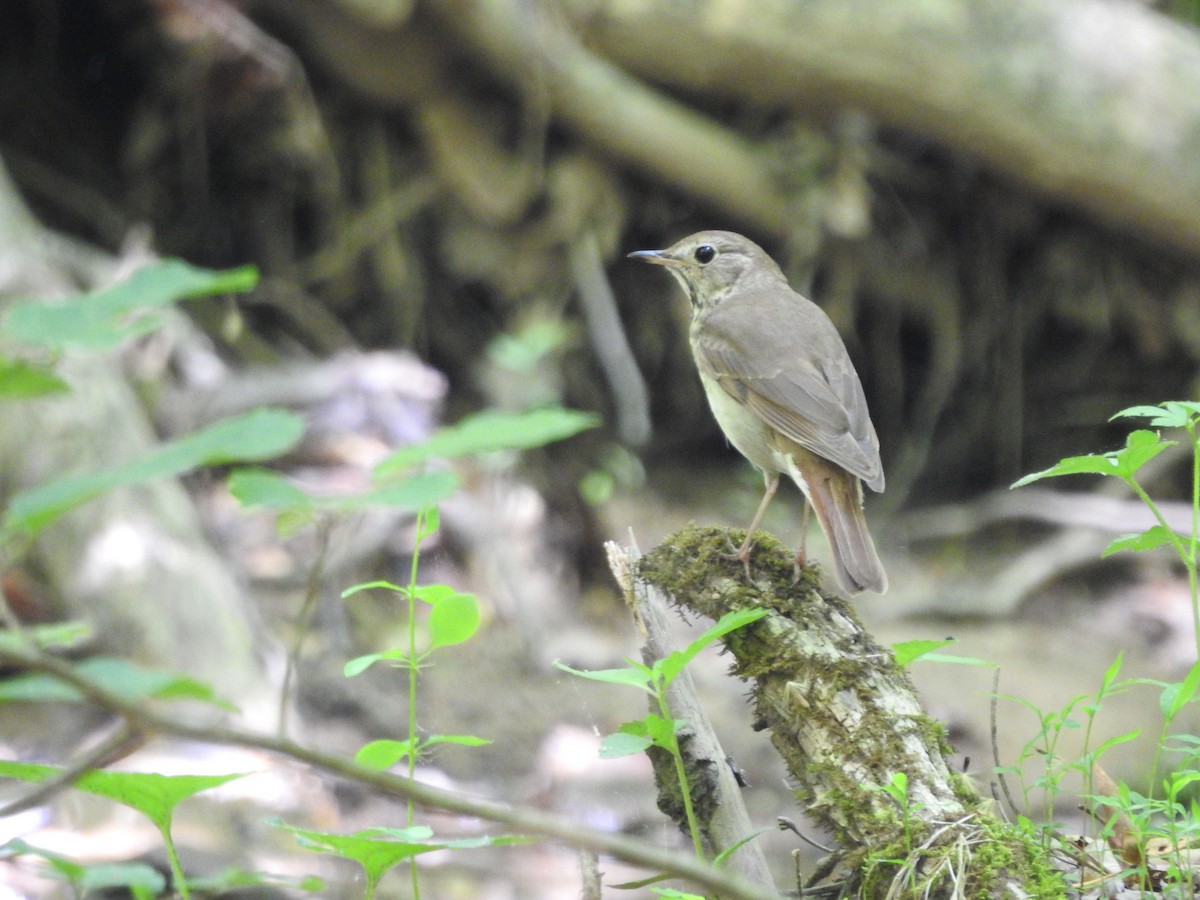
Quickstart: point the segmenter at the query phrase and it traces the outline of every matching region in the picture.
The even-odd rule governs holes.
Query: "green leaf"
[[[1112,541],[1102,552],[1102,557],[1107,557],[1117,552],[1126,551],[1143,552],[1174,543],[1175,534],[1157,523],[1140,534],[1128,534],[1122,535]]]
[[[323,880],[315,876],[291,877],[262,872],[248,871],[237,868],[229,868],[214,875],[188,878],[188,885],[194,891],[203,892],[205,896],[216,895],[258,896],[261,892],[237,890],[244,888],[278,887],[291,891],[297,890],[313,894],[327,892],[327,885]]]
[[[471,735],[443,735],[435,734],[429,736],[423,743],[424,746],[431,746],[437,744],[448,744],[475,747],[490,745],[494,742],[489,739]]]
[[[418,512],[417,525],[417,535],[418,541],[422,541],[436,533],[440,527],[440,516],[438,508],[432,505],[427,505]]]
[[[1194,417],[1200,415],[1200,403],[1192,402],[1167,401],[1159,406],[1134,406],[1121,411],[1112,416],[1110,421],[1123,417],[1133,417],[1149,419],[1152,427],[1168,428],[1173,427],[1187,427]]]
[[[777,826],[765,826],[749,833],[721,851],[713,860],[714,866],[720,866],[742,847],[761,836],[779,830]]]
[[[0,358],[0,399],[24,399],[69,391],[69,386],[50,369],[20,361]]]
[[[413,591],[414,599],[428,604],[432,606],[459,593],[455,588],[442,584],[418,585]]]
[[[384,589],[398,593],[404,593],[406,589],[385,580],[379,580],[366,583],[357,584],[342,591],[340,596],[343,600],[362,592],[377,589]]]
[[[437,843],[437,849],[463,850],[492,846],[505,846],[532,843],[534,839],[529,837],[505,835],[480,835],[472,837],[442,840]],[[358,832],[358,837],[385,837],[401,841],[426,841],[433,836],[432,830],[424,826],[415,826],[404,828],[385,826],[377,826]]]
[[[228,486],[231,493],[243,507],[264,507],[274,509],[310,509],[313,505],[313,498],[277,472],[262,468],[240,468],[232,472],[228,480]]]
[[[662,677],[665,684],[670,684],[682,669],[705,648],[724,635],[769,615],[768,609],[751,609],[747,608],[732,611],[722,616],[721,619],[694,640],[683,651],[675,651],[656,663],[654,668]]]
[[[75,667],[80,676],[97,685],[130,700],[152,699],[185,699],[201,701],[228,711],[237,711],[233,705],[217,696],[212,687],[189,677],[164,671],[140,667],[123,658],[96,657],[81,662]],[[38,673],[10,678],[0,681],[0,702],[25,701],[81,701],[85,699],[74,687],[48,675]]]
[[[954,643],[954,638],[941,640],[926,639],[920,640],[914,640],[893,644],[892,648],[897,666],[901,668],[906,668],[913,662],[941,648]]]
[[[155,449],[116,468],[64,477],[13,496],[4,523],[5,530],[37,533],[68,511],[115,487],[175,477],[201,466],[218,465],[241,460],[257,460],[277,456],[295,445],[303,433],[304,420],[296,414],[277,409],[260,409],[235,418],[221,421],[201,431]]]
[[[686,720],[679,720],[671,718],[665,718],[654,713],[649,713],[642,721],[645,725],[647,733],[655,745],[662,747],[676,753],[677,746],[676,733],[686,724]]]
[[[433,830],[428,825],[413,825],[404,827],[384,826],[373,826],[356,833],[360,837],[388,837],[394,840],[422,843],[427,842],[434,836]]]
[[[1115,746],[1133,741],[1140,737],[1141,729],[1136,729],[1129,732],[1119,735],[1114,736],[1104,741],[1093,751],[1089,755],[1092,760],[1098,760],[1111,748]]]
[[[930,652],[923,655],[919,660],[925,662],[933,662],[945,664],[952,664],[978,666],[996,668],[997,664],[989,661],[974,657],[968,657],[949,654],[943,654],[935,652]]]
[[[153,773],[116,772],[104,770],[87,770],[72,783],[73,787],[117,802],[137,810],[147,817],[165,834],[169,831],[170,819],[175,806],[183,800],[196,794],[244,777],[246,773],[212,776],[183,775],[169,776]],[[61,774],[62,769],[55,766],[0,760],[0,776],[33,783],[40,783]]]
[[[83,893],[87,894],[94,891],[104,891],[115,888],[124,888],[135,897],[142,896],[148,899],[159,896],[166,889],[166,878],[150,865],[143,863],[110,863],[86,865],[81,878],[76,882]]]
[[[233,472],[228,479],[228,489],[244,508],[260,507],[276,511],[276,528],[280,535],[287,537],[312,522],[320,500],[297,487],[277,472],[263,468],[241,468]]]
[[[454,592],[436,601],[430,612],[428,625],[431,644],[430,648],[450,646],[464,642],[472,637],[478,629],[481,619],[475,596],[465,593]]]
[[[26,343],[57,349],[72,345],[101,349],[110,348],[129,338],[151,333],[161,326],[160,309],[182,299],[248,291],[257,283],[257,272],[252,266],[217,273],[193,267],[179,260],[165,260],[138,270],[125,281],[106,289],[53,303],[37,300],[25,300],[12,305],[2,322],[14,337]]]
[[[1157,432],[1146,430],[1139,430],[1131,433],[1127,438],[1126,447],[1122,450],[1116,452],[1120,474],[1127,479],[1132,478],[1143,465],[1170,447],[1176,445],[1175,441],[1163,440]]]
[[[116,888],[124,888],[136,897],[156,897],[166,889],[166,878],[150,865],[143,863],[116,863],[82,864],[56,853],[33,846],[20,839],[13,839],[0,849],[5,856],[16,855],[35,856],[45,861],[56,876],[72,884],[80,894]]]
[[[432,735],[425,739],[414,749],[414,743],[411,738],[401,741],[384,739],[370,742],[362,747],[355,756],[355,762],[371,768],[383,770],[391,767],[400,761],[433,745],[446,744],[473,747],[485,746],[491,744],[491,740],[471,735]]]
[[[627,660],[632,667],[625,668],[589,671],[575,669],[556,660],[553,664],[561,670],[586,679],[605,683],[629,686],[641,689],[653,695],[653,691],[649,686],[653,678],[652,672],[649,668]]]
[[[1200,662],[1196,662],[1191,668],[1183,681],[1167,685],[1160,695],[1160,706],[1166,722],[1170,723],[1183,708],[1192,701],[1200,684]]]
[[[647,734],[637,735],[619,731],[603,738],[600,745],[599,757],[603,759],[614,759],[643,752],[654,743]]]
[[[82,878],[87,867],[68,858],[44,849],[31,845],[19,838],[13,838],[0,848],[0,852],[6,857],[10,856],[31,855],[45,860],[56,874],[65,880],[76,883]]]
[[[310,519],[316,509],[333,509],[346,513],[374,506],[389,506],[416,511],[424,511],[421,522],[428,522],[429,512],[456,490],[459,483],[453,472],[444,471],[416,474],[396,483],[375,486],[364,493],[320,496],[308,493],[273,471],[258,468],[236,470],[229,479],[230,492],[246,507],[258,506],[276,509],[298,518],[301,523]],[[422,524],[422,538],[436,530],[437,517],[434,513],[432,530]]]
[[[1123,651],[1120,651],[1106,670],[1102,680],[1101,687],[1097,693],[1099,697],[1103,697],[1108,696],[1110,691],[1117,682],[1117,679],[1123,666]]]
[[[600,419],[596,415],[558,407],[545,407],[522,412],[486,411],[467,416],[454,425],[441,429],[426,442],[401,449],[381,462],[375,469],[376,477],[388,476],[434,458],[448,459],[500,450],[518,450],[534,448],[569,437],[600,424]]]
[[[1066,458],[1050,468],[1024,477],[1010,486],[1016,488],[1044,478],[1073,474],[1096,474],[1119,477],[1128,481],[1148,461],[1176,443],[1162,440],[1156,432],[1145,430],[1137,430],[1128,435],[1124,449],[1103,454],[1093,454]]]
[[[449,471],[437,471],[408,476],[402,482],[375,487],[360,497],[343,498],[338,505],[344,510],[352,510],[373,505],[384,505],[417,512],[434,508],[457,490],[459,481],[456,475]]]
[[[332,854],[358,863],[363,869],[366,879],[366,897],[373,896],[374,888],[385,873],[399,863],[418,855],[446,848],[447,844],[397,840],[372,836],[370,831],[351,835],[341,835],[300,828],[284,824],[278,820],[272,820],[270,824],[292,833],[304,848],[317,852]]]
[[[28,650],[28,640],[43,649],[55,647],[65,648],[75,646],[93,635],[93,630],[87,623],[76,620],[69,620],[64,622],[42,625],[26,626],[20,635],[0,628],[0,647],[5,647],[17,652]]]
[[[547,355],[561,347],[568,337],[568,330],[560,320],[555,318],[543,318],[529,323],[515,333],[502,333],[493,339],[486,349],[491,360],[502,367],[518,373],[531,373]]]
[[[385,770],[411,755],[413,751],[411,739],[402,741],[390,740],[374,740],[363,746],[355,755],[355,762],[366,767],[379,770]]]
[[[1150,424],[1156,427],[1172,427],[1176,425],[1182,425],[1182,422],[1170,421],[1164,422],[1156,421],[1164,417],[1171,418],[1163,407],[1157,406],[1140,405],[1123,409],[1109,418],[1110,422],[1120,418],[1132,417],[1150,419]]]
[[[402,648],[394,648],[387,651],[363,655],[350,660],[344,666],[344,677],[355,677],[368,669],[371,665],[381,661],[392,661],[403,660],[407,658],[407,651]]]
[[[1117,465],[1113,454],[1098,455],[1090,454],[1066,458],[1048,469],[1027,475],[1012,484],[1010,488],[1016,488],[1046,478],[1074,474],[1086,474],[1117,475]]]
[[[1200,772],[1194,771],[1188,771],[1186,772],[1170,773],[1164,781],[1168,792],[1168,796],[1177,796],[1182,790],[1190,785],[1200,781]]]

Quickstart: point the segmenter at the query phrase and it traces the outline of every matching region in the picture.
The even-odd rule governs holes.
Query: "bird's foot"
[[[735,548],[730,538],[726,535],[727,552],[719,554],[720,558],[730,562],[737,561],[742,564],[747,582],[753,586],[758,587],[751,574],[750,567],[750,559],[753,546],[749,533],[746,539],[740,547]]]
[[[726,552],[720,554],[720,558],[730,561],[736,559],[742,561],[743,553],[748,557],[747,546],[748,541],[740,547],[735,547],[730,536],[726,532],[725,539]]]
[[[807,564],[806,554],[802,547],[795,555],[793,559],[793,574],[790,586],[793,587],[797,586],[802,578],[803,572]]]

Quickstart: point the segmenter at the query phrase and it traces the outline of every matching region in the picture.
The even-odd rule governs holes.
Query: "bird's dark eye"
[[[717,255],[715,248],[709,245],[700,245],[694,252],[694,259],[702,265],[705,265],[712,261]]]

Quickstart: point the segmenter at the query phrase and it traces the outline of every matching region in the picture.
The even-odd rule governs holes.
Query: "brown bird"
[[[887,578],[864,519],[860,479],[878,493],[885,489],[877,435],[870,419],[861,383],[839,333],[824,311],[791,288],[779,267],[762,248],[743,236],[725,231],[704,231],[687,237],[665,250],[636,251],[629,256],[666,266],[683,288],[692,305],[690,341],[709,404],[727,439],[764,475],[765,493],[736,557],[748,568],[752,539],[784,472],[796,483],[811,506],[831,546],[837,583],[847,592],[887,591]],[[797,568],[806,564],[804,534],[795,557]]]

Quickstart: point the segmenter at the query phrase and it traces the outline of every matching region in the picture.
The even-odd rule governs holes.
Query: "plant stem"
[[[319,602],[334,521],[328,517],[321,517],[316,525],[317,554],[306,579],[305,593],[292,642],[288,649],[283,679],[280,691],[277,728],[280,738],[287,736],[289,703],[304,641],[309,632],[314,614]]]
[[[408,651],[407,657],[408,677],[408,732],[410,743],[410,751],[407,758],[407,773],[410,780],[414,780],[418,751],[418,729],[416,710],[419,664],[417,658],[417,629],[416,622],[417,602],[416,597],[419,554],[426,523],[425,510],[417,512],[415,539],[409,581],[406,592],[408,607],[407,613]],[[420,900],[420,885],[416,857],[409,858],[410,877],[414,900]],[[406,803],[406,821],[409,828],[413,827],[415,806],[411,799]]]
[[[672,754],[684,806],[685,814],[697,859],[706,860],[706,856],[701,838],[699,824],[696,818],[691,796],[687,773],[677,735],[672,727],[672,744],[669,750]],[[656,686],[656,693],[661,714],[666,721],[672,721],[671,712],[667,704],[666,687],[660,681]]]
[[[1198,591],[1196,567],[1197,553],[1197,546],[1200,541],[1200,444],[1198,440],[1196,428],[1197,418],[1189,419],[1187,429],[1193,452],[1192,513],[1192,524],[1189,548],[1189,557],[1185,562],[1189,577],[1189,586],[1193,617],[1194,636],[1197,652],[1197,658],[1200,659],[1200,597]]]
[[[190,900],[190,894],[174,842],[170,834],[169,827],[159,829],[163,836],[169,864],[172,875],[172,883],[182,900]]]
[[[1197,458],[1193,468],[1193,525],[1189,543],[1185,544],[1168,524],[1154,501],[1135,479],[1131,477],[1125,479],[1145,505],[1150,509],[1187,571],[1192,609],[1193,627],[1198,659],[1200,659],[1200,602],[1198,602],[1198,584],[1195,560],[1197,537],[1197,517],[1196,504],[1200,499],[1197,493],[1196,480],[1200,475],[1200,458]],[[1192,439],[1194,457],[1198,451],[1193,429],[1188,429]]]
[[[423,510],[416,515],[416,533],[409,580],[406,593],[408,606],[407,613],[407,628],[408,650],[407,660],[408,676],[408,733],[412,749],[407,758],[407,773],[410,780],[415,776],[417,735],[416,705],[419,668],[417,660],[417,628],[416,623],[417,603],[416,599],[417,579],[420,546],[423,538],[424,516]],[[410,802],[407,806],[407,824],[410,828],[414,823],[414,805]]]

